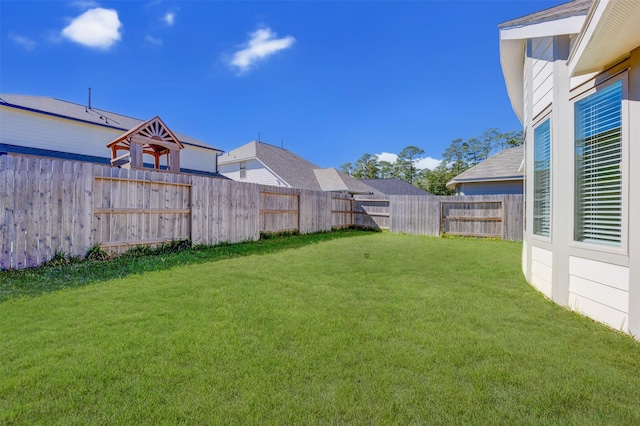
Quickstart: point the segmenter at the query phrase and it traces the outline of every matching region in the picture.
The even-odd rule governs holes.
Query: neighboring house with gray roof
[[[525,227],[523,235],[522,269],[526,279],[531,285],[555,302],[640,339],[640,199],[637,195],[640,191],[640,80],[640,0],[576,0],[499,25],[501,67],[512,107],[522,124],[525,137]]]
[[[107,148],[107,144],[146,121],[112,112],[49,97],[8,94],[0,94],[0,152],[4,152],[60,158],[109,164],[112,152]],[[217,175],[217,158],[223,151],[208,144],[178,132],[173,132],[184,147],[180,153],[180,170],[184,172]],[[150,158],[144,158],[146,164],[150,163]]]
[[[386,195],[432,195],[428,192],[423,190],[400,179],[394,178],[390,179],[360,179],[360,181]]]
[[[374,189],[344,173],[332,168],[322,168],[286,149],[258,141],[253,141],[226,153],[219,158],[220,173],[226,177],[235,181],[256,183],[265,185],[280,186],[330,192],[355,193],[377,193]]]
[[[456,195],[483,195],[506,194],[523,194],[523,189],[524,175],[523,171],[524,151],[524,146],[505,149],[463,172],[447,182],[447,188],[455,190]]]

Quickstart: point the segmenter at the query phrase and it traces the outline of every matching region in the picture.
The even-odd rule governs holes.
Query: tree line
[[[433,169],[419,169],[415,166],[425,151],[417,146],[407,146],[399,153],[395,162],[391,162],[380,160],[377,155],[366,153],[354,163],[349,162],[340,166],[341,171],[359,179],[380,179],[395,178],[400,179],[436,195],[450,195],[454,192],[446,188],[446,182],[468,169],[485,160],[491,155],[504,149],[523,145],[523,135],[522,131],[501,132],[494,128],[489,128],[478,137],[470,138],[466,140],[459,138],[452,141],[442,154],[442,159],[438,166]]]

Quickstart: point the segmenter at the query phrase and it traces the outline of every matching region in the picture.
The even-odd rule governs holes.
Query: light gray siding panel
[[[553,37],[545,37],[532,40],[531,58],[532,76],[532,89],[533,114],[534,118],[538,114],[552,102],[553,90]]]
[[[259,160],[250,160],[246,162],[246,178],[240,179],[240,163],[238,162],[231,163],[220,165],[219,172],[226,177],[235,181],[255,183],[263,185],[286,187],[289,187],[289,185],[270,171]]]
[[[216,151],[193,147],[185,144],[185,148],[180,151],[180,165],[181,169],[190,169],[215,173],[216,171]]]
[[[459,195],[484,195],[507,194],[523,194],[523,181],[506,181],[504,182],[487,182],[465,183],[458,185],[459,191]]]

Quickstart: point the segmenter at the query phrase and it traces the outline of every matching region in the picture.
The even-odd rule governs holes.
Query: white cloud
[[[440,164],[441,160],[435,159],[431,157],[424,157],[426,158],[421,158],[416,164],[416,168],[421,169],[427,169],[432,170]]]
[[[259,29],[250,34],[250,40],[246,43],[246,47],[236,52],[232,57],[231,64],[239,69],[240,72],[244,72],[250,69],[257,62],[265,59],[271,55],[288,48],[295,42],[295,38],[291,36],[287,36],[282,38],[276,38],[277,34],[273,32],[268,28]]]
[[[441,160],[435,159],[431,157],[424,157],[426,158],[421,158],[416,161],[415,166],[418,169],[427,169],[432,170],[440,164]],[[390,163],[394,163],[398,158],[397,154],[391,153],[383,152],[376,155],[380,161],[386,161]]]
[[[33,50],[36,46],[37,43],[32,39],[26,36],[19,35],[15,34],[10,34],[9,37],[12,40],[23,47],[27,50]]]
[[[173,12],[168,12],[164,15],[163,19],[166,24],[170,26],[171,26],[174,24],[175,20],[175,13]]]
[[[390,163],[394,163],[397,159],[398,156],[396,154],[383,152],[384,153],[376,154],[376,157],[377,155],[379,161],[386,161]]]
[[[162,40],[160,39],[155,38],[149,35],[148,34],[145,38],[146,41],[157,46],[162,45]]]
[[[120,29],[122,25],[118,17],[117,11],[111,9],[97,8],[89,10],[77,17],[66,27],[62,31],[62,35],[70,40],[88,47],[96,48],[107,49],[121,39]]]

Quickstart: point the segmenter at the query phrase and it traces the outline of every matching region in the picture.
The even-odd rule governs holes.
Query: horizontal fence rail
[[[389,196],[353,195],[236,182],[231,180],[197,175],[126,169],[97,164],[29,156],[0,155],[0,269],[18,269],[40,265],[60,254],[83,257],[93,247],[98,246],[107,251],[118,253],[139,245],[151,246],[177,240],[191,240],[193,244],[213,245],[260,239],[260,233],[298,232],[303,234],[356,226],[389,230],[398,233],[439,236],[442,232],[463,235],[493,236],[511,240],[522,240],[523,199],[521,195],[452,197],[424,196]]]

